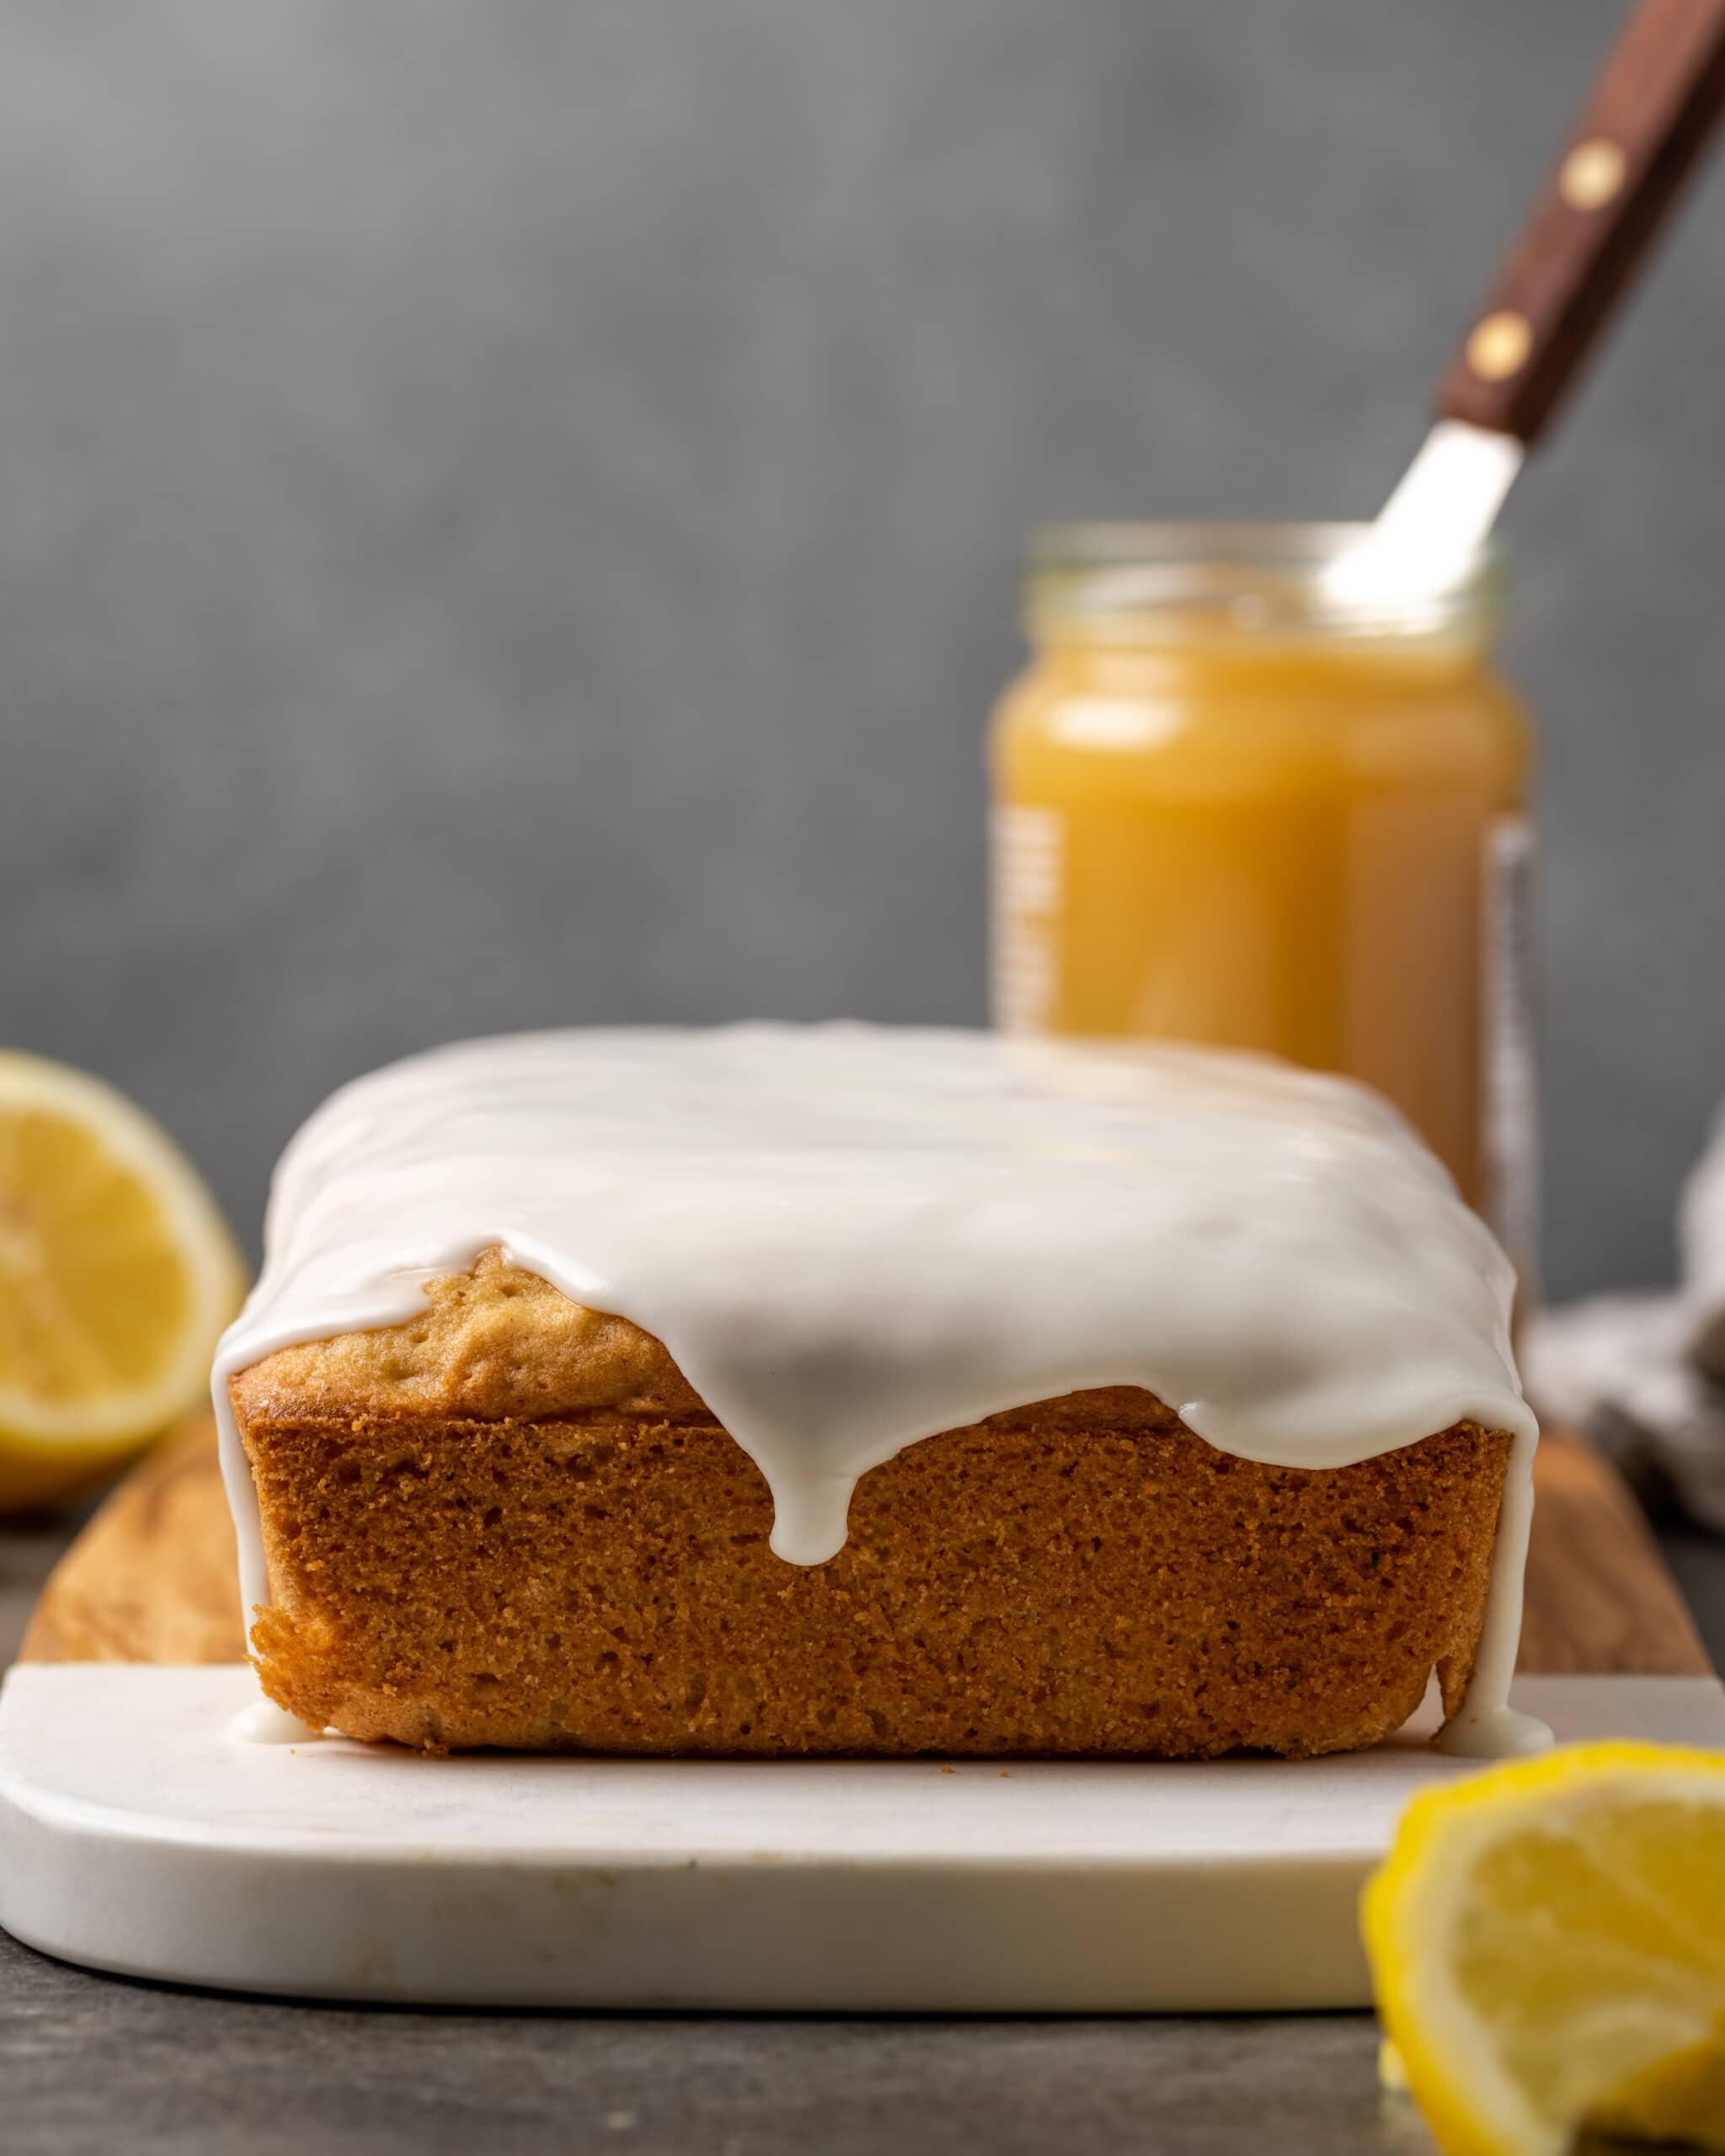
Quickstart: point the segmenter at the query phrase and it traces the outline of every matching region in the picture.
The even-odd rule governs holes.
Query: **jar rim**
[[[1461,562],[1446,583],[1418,593],[1361,600],[1324,573],[1371,529],[1365,522],[1214,521],[1068,522],[1040,527],[1031,535],[1026,592],[1028,616],[1033,627],[1092,625],[1151,641],[1294,636],[1431,637],[1462,629],[1487,632],[1503,615],[1506,583],[1503,549],[1490,540]]]

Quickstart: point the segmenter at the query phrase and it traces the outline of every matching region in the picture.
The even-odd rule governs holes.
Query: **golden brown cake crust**
[[[627,1321],[579,1306],[540,1276],[507,1265],[495,1249],[482,1252],[470,1272],[430,1282],[425,1311],[403,1325],[296,1344],[277,1351],[232,1380],[231,1393],[241,1417],[272,1417],[277,1406],[342,1416],[360,1409],[379,1418],[531,1419],[610,1407],[637,1416],[706,1414],[705,1407],[659,1340]]]
[[[1413,1711],[1435,1667],[1451,1711],[1465,1687],[1482,1617],[1509,1437],[1465,1424],[1381,1458],[1328,1472],[1266,1467],[1215,1451],[1146,1391],[1110,1386],[1024,1407],[911,1446],[858,1485],[846,1547],[825,1566],[798,1569],[771,1554],[772,1502],[758,1470],[707,1412],[660,1343],[625,1321],[589,1312],[489,1252],[472,1274],[431,1283],[426,1315],[402,1326],[281,1350],[232,1380],[233,1403],[257,1482],[274,1599],[251,1636],[266,1691],[308,1721],[433,1748],[485,1744],[623,1753],[1209,1756],[1242,1746],[1301,1755],[1375,1742]]]

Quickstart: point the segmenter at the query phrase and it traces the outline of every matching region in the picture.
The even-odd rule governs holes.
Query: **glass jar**
[[[1010,1032],[1171,1037],[1268,1052],[1364,1080],[1400,1106],[1519,1256],[1533,1250],[1533,1086],[1524,977],[1531,741],[1527,712],[1493,668],[1502,592],[1495,560],[1482,557],[1453,587],[1396,612],[1338,602],[1323,572],[1363,526],[1167,525],[1071,526],[1040,536],[1028,590],[1033,660],[999,705],[993,736],[993,997],[996,1022]]]

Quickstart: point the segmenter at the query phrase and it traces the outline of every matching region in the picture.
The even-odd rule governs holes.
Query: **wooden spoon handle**
[[[1697,160],[1725,106],[1725,0],[1641,0],[1611,53],[1573,135],[1507,258],[1494,290],[1439,385],[1439,414],[1531,443],[1551,415]]]

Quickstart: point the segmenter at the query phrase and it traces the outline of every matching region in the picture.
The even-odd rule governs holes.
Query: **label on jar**
[[[1525,1295],[1533,1289],[1539,1234],[1538,1097],[1532,995],[1532,883],[1535,849],[1533,827],[1528,818],[1500,818],[1488,830],[1485,850],[1482,960],[1482,1136],[1486,1171],[1487,1218],[1520,1273]]]
[[[1065,819],[1056,808],[1001,803],[991,810],[991,998],[994,1026],[1008,1034],[1042,1033],[1052,1027],[1059,990],[1058,926],[1064,906],[1066,841]]]

